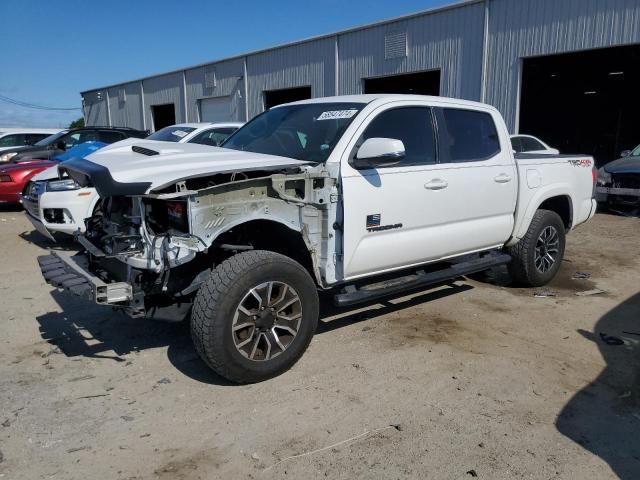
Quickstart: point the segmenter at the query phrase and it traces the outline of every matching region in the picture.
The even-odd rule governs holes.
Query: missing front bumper
[[[132,286],[125,282],[106,283],[88,271],[88,261],[85,255],[81,254],[70,255],[63,252],[51,252],[51,255],[37,257],[44,278],[49,284],[78,296],[86,298],[102,305],[124,306],[133,299]]]

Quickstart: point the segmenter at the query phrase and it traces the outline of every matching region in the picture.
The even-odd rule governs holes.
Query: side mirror
[[[66,149],[66,145],[64,141],[61,140],[56,143],[56,149],[65,151]]]
[[[620,155],[622,156],[620,157],[627,157],[631,156],[631,150],[623,150]]]
[[[405,156],[405,147],[401,140],[386,138],[369,138],[360,146],[352,162],[352,166],[357,169],[367,169],[397,165]]]

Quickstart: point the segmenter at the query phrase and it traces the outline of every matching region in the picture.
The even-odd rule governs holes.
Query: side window
[[[405,148],[405,157],[398,166],[402,166],[426,164],[433,164],[436,160],[436,152],[433,123],[430,107],[401,107],[384,111],[376,116],[367,127],[362,137],[362,141],[371,138],[388,138],[401,140]]]
[[[491,115],[485,112],[471,110],[444,108],[439,111],[438,119],[440,138],[440,162],[468,162],[485,160],[494,156],[500,152],[499,140],[495,124]]]
[[[519,137],[521,138],[522,146],[524,152],[531,151],[541,150],[545,150],[545,147],[539,142],[535,139],[528,137]]]
[[[125,135],[121,132],[116,131],[100,130],[98,133],[99,141],[109,144],[125,139]]]
[[[189,143],[194,143],[212,146],[219,146],[237,129],[233,128],[218,128],[206,131],[200,134],[190,141]]]
[[[24,140],[24,135],[20,134],[10,134],[0,138],[0,147],[6,147],[21,146],[25,145]]]
[[[26,145],[33,145],[37,142],[45,138],[50,135],[44,134],[25,134],[25,138],[24,143]]]
[[[512,147],[515,152],[518,153],[522,152],[523,150],[521,141],[521,137],[512,137],[511,140]]]
[[[63,141],[67,150],[75,146],[85,142],[95,140],[96,132],[92,130],[82,130],[80,131],[72,132],[60,138],[58,142]]]

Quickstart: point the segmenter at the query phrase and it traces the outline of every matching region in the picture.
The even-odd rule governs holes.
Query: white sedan
[[[511,135],[511,139],[512,147],[515,153],[540,154],[559,155],[559,150],[551,147],[538,138],[530,135],[518,134],[520,135]]]
[[[37,230],[51,240],[55,240],[52,233],[57,232],[72,234],[78,231],[84,232],[85,228],[84,219],[92,216],[98,207],[100,198],[94,188],[80,188],[71,178],[60,179],[58,175],[58,167],[54,166],[34,176],[21,200],[28,218]],[[240,127],[244,123],[229,122],[225,123],[184,123],[166,127],[150,135],[145,140],[169,141],[181,143],[195,143],[213,146],[218,146]],[[121,141],[108,146],[108,148],[126,148],[141,140],[133,138]]]

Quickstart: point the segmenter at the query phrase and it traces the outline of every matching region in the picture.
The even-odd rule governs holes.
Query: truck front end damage
[[[104,199],[102,213],[86,220],[86,234],[77,237],[85,252],[71,256],[55,252],[39,259],[44,278],[52,285],[89,298],[97,303],[121,309],[133,317],[146,317],[164,320],[182,320],[188,315],[196,293],[213,268],[226,258],[240,251],[268,247],[276,252],[289,241],[298,241],[307,258],[300,258],[321,286],[332,273],[326,271],[326,259],[333,253],[328,251],[330,218],[334,218],[338,192],[335,179],[323,167],[303,167],[221,173],[184,179],[142,194],[129,191],[121,185],[107,185],[99,175],[85,178],[85,182],[98,183],[97,187]],[[82,179],[81,168],[68,173],[77,181]]]

